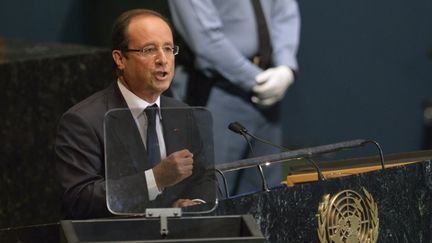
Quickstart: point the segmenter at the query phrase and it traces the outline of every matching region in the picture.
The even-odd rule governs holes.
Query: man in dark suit
[[[117,69],[118,80],[105,89],[96,93],[72,107],[63,115],[59,123],[56,141],[57,168],[64,191],[62,208],[66,218],[79,219],[111,216],[107,204],[105,175],[114,178],[107,183],[114,186],[112,192],[131,196],[138,195],[140,205],[145,208],[155,202],[160,206],[184,207],[194,205],[201,199],[210,202],[214,200],[214,178],[208,174],[208,169],[197,160],[205,158],[202,154],[202,142],[197,142],[196,131],[191,125],[190,113],[175,109],[173,113],[163,110],[156,113],[155,125],[159,147],[158,162],[149,166],[147,153],[151,144],[146,140],[148,118],[143,111],[148,107],[155,105],[160,108],[171,107],[186,107],[184,103],[161,95],[170,86],[174,73],[174,57],[178,52],[178,46],[174,46],[171,28],[166,19],[156,12],[142,9],[126,11],[117,18],[113,26],[112,37],[112,56]],[[106,156],[123,165],[106,173],[105,163]],[[104,144],[107,137],[116,144],[124,144],[125,151],[112,150],[108,145]],[[116,119],[108,119],[108,124],[104,119],[117,116],[115,112],[108,112],[117,108],[127,108],[129,112],[117,113],[120,124],[111,123]],[[111,211],[121,210],[124,205],[116,205],[117,195],[108,195],[113,204]],[[138,206],[132,213],[140,212]],[[120,132],[114,129],[124,127]],[[126,146],[132,140],[133,146]],[[182,131],[191,131],[182,135]],[[122,137],[117,134],[128,135]]]

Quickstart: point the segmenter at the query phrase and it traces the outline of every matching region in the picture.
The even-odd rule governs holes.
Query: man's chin
[[[156,86],[155,89],[161,94],[169,89],[170,86],[170,82],[169,84],[165,84]]]

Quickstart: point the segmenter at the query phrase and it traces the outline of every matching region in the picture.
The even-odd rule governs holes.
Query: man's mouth
[[[155,74],[155,76],[157,80],[161,80],[161,81],[166,79],[168,75],[168,72],[166,71],[156,71]]]

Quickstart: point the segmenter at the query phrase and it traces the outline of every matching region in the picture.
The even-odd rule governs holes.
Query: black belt
[[[212,87],[214,86],[219,88],[230,94],[237,96],[249,101],[252,93],[245,91],[228,80],[218,73],[213,72],[210,77],[199,71],[194,72],[190,73],[187,87],[186,96],[186,103],[193,106],[206,106]]]

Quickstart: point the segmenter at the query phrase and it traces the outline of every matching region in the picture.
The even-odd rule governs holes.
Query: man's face
[[[171,30],[165,21],[155,16],[137,16],[132,19],[129,25],[128,30],[129,42],[128,49],[138,49],[149,48],[158,51],[153,51],[152,54],[146,54],[139,52],[127,52],[127,58],[119,51],[113,50],[113,57],[116,62],[118,67],[121,71],[119,78],[127,88],[139,97],[148,101],[152,102],[163,92],[168,89],[173,78],[174,74],[174,53],[165,51],[173,46],[173,39]]]

